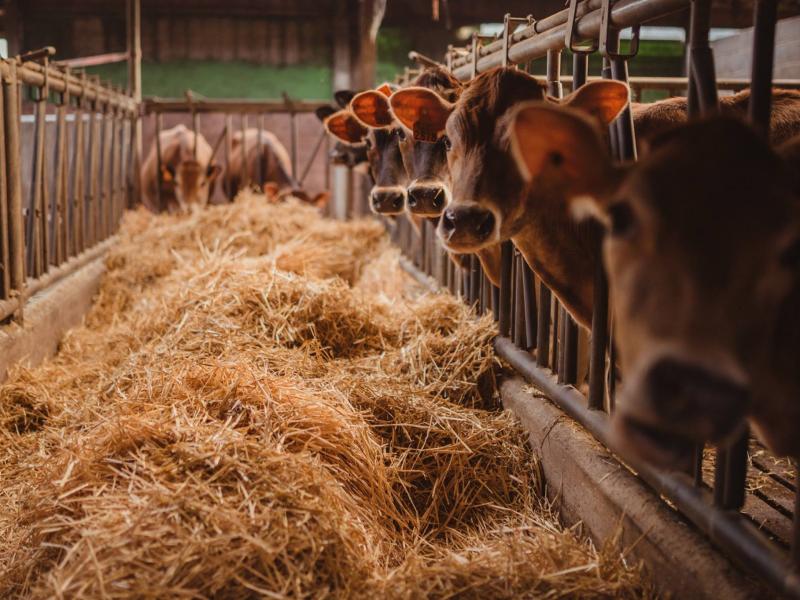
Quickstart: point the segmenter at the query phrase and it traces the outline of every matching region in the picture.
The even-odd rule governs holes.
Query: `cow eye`
[[[441,140],[445,148],[448,153],[452,148],[452,143],[449,137],[445,135],[446,136],[443,136]]]
[[[402,141],[406,140],[406,135],[404,130],[403,130],[399,128],[395,130],[395,135]]]
[[[611,235],[620,237],[629,234],[635,225],[635,217],[632,209],[629,203],[624,201],[613,203],[608,209],[608,214],[610,219],[611,225],[610,229]]]
[[[372,141],[368,138],[365,139],[365,144],[368,149],[372,148]]]

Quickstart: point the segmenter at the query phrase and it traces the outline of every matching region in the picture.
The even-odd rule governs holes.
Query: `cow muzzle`
[[[411,212],[420,216],[433,217],[437,217],[441,214],[446,202],[446,193],[443,186],[436,184],[414,184],[408,188],[408,207]]]
[[[438,228],[438,233],[447,249],[456,251],[469,252],[480,249],[493,236],[496,226],[496,220],[492,212],[474,205],[466,205],[464,206],[452,206],[445,209],[441,216]]]
[[[386,215],[394,215],[401,214],[405,208],[405,194],[403,189],[395,187],[389,188],[384,188],[376,187],[371,191],[370,198],[370,205],[373,212],[377,214]]]
[[[707,442],[718,445],[724,445],[733,440],[741,430],[750,404],[750,391],[728,375],[697,364],[672,357],[662,357],[654,362],[624,387],[612,429],[616,441],[649,462],[664,468],[686,469],[691,465],[695,444]]]

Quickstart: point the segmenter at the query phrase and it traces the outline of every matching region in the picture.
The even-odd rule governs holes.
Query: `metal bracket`
[[[482,45],[482,41],[486,39],[491,40],[495,40],[496,36],[483,36],[474,31],[472,38],[472,43],[471,47],[472,57],[472,73],[471,78],[475,78],[478,74],[477,65],[479,56],[479,49]]]
[[[621,53],[618,49],[610,51],[608,45],[609,34],[613,28],[611,24],[611,0],[602,0],[601,11],[601,20],[599,40],[599,50],[602,55],[610,60],[617,59],[627,60],[633,58],[638,54],[640,37],[640,25],[632,26],[632,37],[629,51],[626,53]]]
[[[502,51],[502,67],[508,67],[510,61],[508,55],[510,44],[510,39],[517,25],[524,23],[530,26],[534,25],[536,21],[530,14],[522,18],[511,17],[510,13],[506,13],[504,16],[504,25],[502,37],[503,44]]]
[[[574,54],[590,54],[598,51],[598,45],[596,41],[592,40],[590,45],[582,47],[575,45],[577,7],[579,0],[569,0],[568,14],[568,18],[565,31],[565,45],[568,50]]]

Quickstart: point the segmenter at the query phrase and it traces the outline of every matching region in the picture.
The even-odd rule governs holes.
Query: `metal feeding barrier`
[[[8,60],[0,60],[0,113],[0,297],[0,320],[22,319],[24,304],[29,297],[101,255],[116,230],[124,209],[131,201],[134,182],[134,163],[133,133],[138,115],[138,103],[113,85],[101,83],[98,79],[72,73],[69,66],[54,65],[50,60],[56,50],[48,47]]]
[[[711,0],[621,0],[611,5],[610,0],[571,0],[568,8],[539,21],[506,17],[503,33],[490,41],[476,35],[468,48],[449,47],[445,63],[456,77],[465,81],[493,67],[520,65],[547,56],[546,81],[549,95],[561,97],[566,78],[560,77],[562,50],[572,50],[572,88],[576,88],[588,81],[588,55],[599,51],[603,57],[601,77],[629,83],[635,89],[664,89],[672,93],[687,89],[690,117],[716,109],[718,89],[751,89],[749,117],[754,126],[765,132],[769,125],[772,84],[798,88],[799,81],[772,81],[776,0],[756,0],[751,80],[716,80],[709,39]],[[436,239],[434,225],[424,222],[418,234],[404,218],[392,228],[393,239],[406,253],[412,274],[422,281],[449,289],[481,312],[492,310],[500,332],[495,344],[498,354],[610,450],[609,417],[614,408],[614,372],[606,378],[606,366],[614,370],[613,328],[608,319],[608,284],[601,260],[595,275],[594,307],[589,354],[588,395],[578,392],[578,326],[548,289],[534,274],[510,241],[503,244],[501,287],[492,286],[473,255],[463,271],[449,260]],[[698,446],[692,473],[664,472],[629,456],[619,455],[623,462],[738,564],[759,576],[779,593],[800,599],[800,527],[798,521],[799,494],[796,474],[772,471],[776,461],[764,457],[748,459],[749,434],[727,447],[715,450],[713,482],[704,479],[703,466],[712,458]],[[689,78],[628,78],[628,62],[636,56],[639,24],[691,6],[688,46]],[[610,152],[616,160],[636,160],[635,132],[629,108],[610,127]],[[782,497],[777,500],[757,490],[746,494],[747,475],[764,474]],[[628,53],[620,52],[619,32],[632,26],[633,40]],[[763,525],[762,505],[783,521],[771,531]],[[406,84],[417,72],[407,68],[398,81]],[[423,66],[433,61],[415,53],[411,58]]]
[[[322,128],[314,143],[312,152],[302,169],[298,172],[299,146],[297,116],[312,113],[328,103],[294,100],[285,95],[283,100],[212,99],[196,98],[191,92],[187,92],[187,99],[167,99],[149,98],[144,101],[143,112],[154,119],[154,138],[157,148],[158,194],[162,188],[160,134],[163,130],[163,115],[167,113],[191,115],[191,126],[195,139],[200,131],[200,119],[202,114],[224,114],[224,126],[212,145],[212,161],[221,150],[224,166],[223,190],[230,201],[233,197],[231,164],[233,153],[233,139],[235,134],[234,115],[238,115],[238,129],[241,135],[241,151],[246,157],[247,147],[245,135],[251,117],[258,130],[256,141],[258,156],[262,156],[262,133],[269,131],[265,125],[265,115],[285,114],[289,124],[291,173],[297,178],[297,184],[303,184],[323,146],[328,149],[328,137]],[[266,178],[263,161],[259,159],[255,182],[250,180],[251,174],[248,169],[246,160],[241,160],[241,186],[254,185],[263,188]],[[327,168],[325,186],[329,187]]]

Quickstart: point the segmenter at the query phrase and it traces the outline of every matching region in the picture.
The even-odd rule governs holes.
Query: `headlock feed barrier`
[[[797,81],[772,81],[776,0],[756,1],[751,80],[716,81],[709,39],[711,0],[619,0],[570,0],[568,8],[543,19],[505,17],[503,33],[490,39],[475,34],[466,49],[449,47],[444,63],[459,80],[468,81],[488,69],[504,66],[523,68],[532,60],[546,56],[547,93],[561,98],[565,81],[575,89],[588,81],[588,55],[598,51],[603,57],[601,77],[629,83],[635,99],[642,89],[664,89],[671,93],[688,88],[688,116],[700,115],[717,107],[717,89],[739,90],[750,86],[749,120],[764,131],[769,125],[772,84],[798,88]],[[546,286],[536,277],[510,241],[503,244],[501,286],[495,288],[483,273],[479,262],[473,254],[465,271],[453,265],[441,247],[431,222],[424,222],[418,235],[405,218],[388,225],[408,259],[407,266],[419,279],[457,293],[480,312],[492,310],[499,327],[496,352],[604,445],[610,447],[609,415],[615,409],[613,327],[608,318],[608,286],[601,260],[595,274],[593,319],[591,324],[588,395],[578,392],[578,327]],[[715,452],[697,447],[692,473],[663,472],[631,456],[617,454],[627,466],[688,519],[735,562],[754,573],[780,593],[800,599],[800,536],[796,466],[782,465],[759,450],[748,457],[748,447],[759,448],[746,432],[733,445]],[[628,64],[637,54],[639,24],[688,7],[692,11],[687,49],[690,65],[689,78],[628,78]],[[611,156],[620,161],[636,160],[635,133],[629,107],[609,128]],[[561,53],[565,48],[573,51],[572,78],[561,78]],[[620,51],[620,30],[631,27],[633,31],[629,52]],[[407,67],[396,83],[408,84],[419,71]],[[422,66],[437,62],[413,52],[409,57]],[[748,486],[748,480],[767,481],[766,491],[757,485]]]
[[[99,256],[107,247],[125,208],[131,202],[133,187],[133,133],[138,116],[138,103],[119,89],[83,74],[76,76],[69,68],[50,63],[55,49],[48,47],[8,60],[0,60],[0,76],[2,80],[0,132],[0,319],[21,318],[26,299]]]

